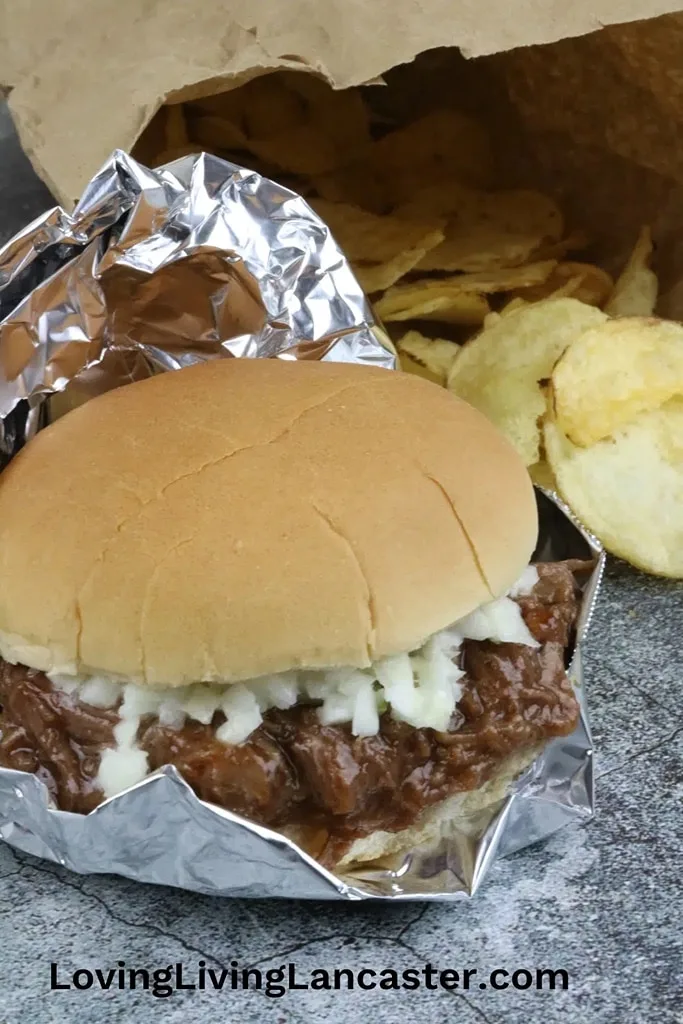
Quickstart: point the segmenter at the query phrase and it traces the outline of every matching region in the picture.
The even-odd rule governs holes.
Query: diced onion
[[[535,565],[529,564],[523,571],[519,578],[508,592],[508,596],[512,598],[523,596],[528,596],[538,582],[539,578],[538,571]]]
[[[122,694],[122,685],[117,681],[108,677],[93,676],[81,686],[79,693],[79,700],[92,706],[105,709],[115,707],[121,698]]]
[[[183,705],[187,716],[205,725],[209,725],[221,704],[223,694],[220,687],[202,684],[188,688],[188,696]]]
[[[161,725],[170,728],[177,730],[181,729],[185,723],[186,717],[186,713],[180,701],[171,698],[162,702],[159,707],[158,714],[158,718]]]
[[[149,770],[147,756],[143,750],[124,747],[104,749],[100,762],[98,774],[98,783],[105,795],[110,797],[139,782],[147,775]]]
[[[378,733],[380,715],[386,711],[397,719],[418,728],[427,727],[446,734],[462,694],[462,671],[457,664],[461,645],[466,639],[539,646],[524,622],[519,606],[510,598],[529,594],[538,581],[537,568],[528,566],[507,595],[482,606],[448,628],[431,636],[418,651],[384,658],[367,669],[337,668],[326,671],[291,671],[230,685],[200,683],[176,688],[152,688],[103,676],[76,677],[55,672],[48,676],[56,687],[95,707],[110,708],[118,705],[120,720],[113,731],[117,747],[103,751],[97,780],[108,797],[147,775],[147,756],[137,747],[137,735],[142,715],[156,714],[162,726],[179,729],[187,718],[209,726],[218,710],[224,713],[226,721],[216,729],[216,739],[227,744],[242,744],[263,721],[263,714],[272,708],[288,709],[301,700],[318,701],[317,715],[324,726],[348,723],[355,736],[370,736]]]
[[[318,716],[321,724],[326,725],[340,724],[351,721],[353,716],[353,702],[348,696],[335,692],[331,692],[324,700],[318,711]]]
[[[540,646],[530,632],[524,621],[519,607],[511,598],[504,597],[493,601],[477,609],[458,623],[458,628],[465,638],[476,640],[491,640],[495,642],[506,642],[522,644],[533,647]]]
[[[367,679],[364,685],[360,686],[355,694],[351,732],[357,736],[366,736],[375,735],[379,729],[379,718],[372,680]]]
[[[226,688],[222,709],[226,716],[226,721],[216,730],[216,738],[221,742],[228,744],[238,744],[244,742],[248,737],[262,722],[262,717],[258,702],[253,693],[245,685],[238,684]]]
[[[56,673],[49,673],[48,677],[55,687],[67,694],[71,694],[78,690],[80,686],[85,685],[83,679],[79,677],[54,672]]]
[[[396,716],[408,721],[415,715],[418,703],[413,666],[409,655],[405,654],[382,659],[375,666],[378,680],[383,690],[386,702],[390,704]]]
[[[297,702],[299,694],[299,687],[296,673],[284,673],[280,675],[274,675],[253,684],[252,690],[262,710],[266,710],[271,707],[286,709],[292,706]]]

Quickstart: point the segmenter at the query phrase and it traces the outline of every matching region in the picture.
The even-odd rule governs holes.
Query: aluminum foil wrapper
[[[206,359],[224,357],[270,357],[346,361],[394,367],[394,356],[352,272],[326,227],[299,196],[253,172],[208,155],[187,157],[152,172],[118,151],[92,180],[72,215],[57,207],[31,224],[0,251],[0,458],[4,465],[36,431],[65,409],[110,388]],[[586,582],[570,669],[582,706],[581,720],[571,736],[554,740],[505,794],[427,846],[412,850],[379,868],[356,869],[338,878],[284,837],[198,799],[173,766],[162,769],[84,817],[53,808],[45,786],[33,775],[0,768],[0,837],[12,846],[82,873],[110,873],[220,896],[332,899],[460,899],[477,891],[494,859],[545,837],[573,818],[588,818],[593,812],[592,749],[582,687],[581,653],[604,563],[599,544],[580,527],[556,496],[538,490],[540,533],[536,559],[594,558],[596,567]]]

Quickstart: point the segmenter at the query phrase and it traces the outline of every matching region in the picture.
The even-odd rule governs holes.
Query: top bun
[[[405,373],[343,364],[226,358],[162,375],[112,391],[76,409],[37,435],[0,475],[0,650],[5,658],[47,671],[114,674],[150,684],[178,685],[201,680],[232,682],[301,667],[366,666],[374,659],[418,648],[428,637],[510,587],[530,559],[538,530],[532,482],[514,449],[479,412],[437,386]]]

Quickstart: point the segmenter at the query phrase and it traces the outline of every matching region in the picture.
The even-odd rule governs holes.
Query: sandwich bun
[[[364,667],[382,657],[418,648],[427,637],[508,590],[528,562],[537,537],[537,514],[532,485],[522,462],[509,443],[478,411],[434,384],[401,372],[343,364],[226,358],[162,375],[107,393],[66,414],[31,440],[0,476],[0,653],[7,659],[46,671],[107,674],[151,685],[179,685],[199,681],[234,682],[297,668]]]

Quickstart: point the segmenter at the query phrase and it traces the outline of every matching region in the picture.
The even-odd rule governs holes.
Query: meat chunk
[[[180,730],[161,725],[156,719],[148,718],[142,723],[138,736],[139,746],[148,753],[150,771],[169,763],[175,765],[184,777],[203,799],[227,808],[245,817],[264,822],[285,820],[288,812],[297,799],[299,787],[292,767],[284,751],[261,727],[241,745],[227,745],[217,740],[214,727],[189,720]]]
[[[526,623],[533,636],[541,643],[555,643],[565,648],[569,645],[571,632],[575,624],[578,613],[580,593],[574,573],[582,568],[592,567],[592,563],[570,562],[558,562],[556,563],[538,563],[536,567],[539,579],[531,594],[516,598]]]
[[[102,794],[95,781],[102,749],[113,744],[113,728],[118,716],[114,710],[100,710],[81,703],[54,687],[43,673],[0,661],[0,700],[3,710],[0,720],[0,765],[25,771],[24,765],[32,764],[62,809],[87,814],[102,801]]]
[[[395,730],[389,726],[390,716],[383,716],[381,728],[377,735],[366,737],[354,737],[348,725],[322,725],[313,707],[268,713],[265,728],[280,739],[297,769],[300,779],[305,780],[309,798],[323,813],[353,818],[374,813],[371,808],[385,805],[391,799],[400,783],[406,759],[412,760],[410,742],[400,749]],[[422,744],[422,757],[425,761],[431,754],[431,743]],[[403,731],[422,735],[424,731],[404,726]]]

